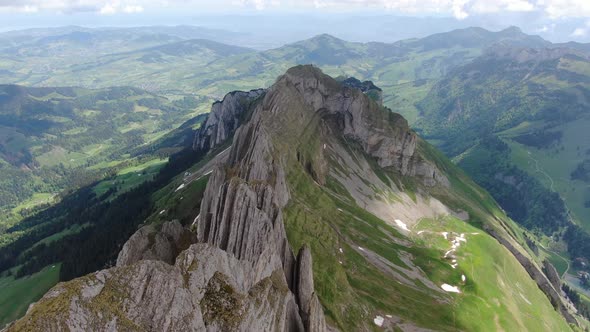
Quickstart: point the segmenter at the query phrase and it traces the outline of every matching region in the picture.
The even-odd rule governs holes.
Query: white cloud
[[[257,10],[262,10],[266,9],[270,7],[277,7],[281,5],[281,2],[278,0],[240,0],[238,1],[233,1],[233,3],[237,4],[243,7],[252,7],[256,9]],[[193,2],[197,2],[199,1],[195,1]]]
[[[586,0],[538,0],[537,4],[550,18],[554,19],[568,17],[586,17],[590,16],[590,1]]]
[[[464,8],[468,1],[466,0],[454,0],[452,6],[452,12],[454,17],[460,20],[467,18],[469,15],[465,10]]]
[[[0,0],[0,12],[16,12],[35,13],[45,11],[65,13],[86,12],[95,12],[101,14],[132,13],[138,13],[144,11],[143,2],[152,6],[161,6],[167,1],[157,0],[112,0],[108,1],[100,0]],[[173,0],[171,1],[178,2],[183,0]]]
[[[567,17],[590,17],[590,0],[218,0],[214,1],[199,0],[33,0],[0,0],[0,9],[4,11],[36,12],[41,11],[56,11],[63,12],[92,11],[103,14],[128,13],[137,13],[149,10],[155,10],[180,6],[193,9],[214,8],[231,10],[232,6],[262,10],[281,8],[292,8],[329,9],[333,8],[354,10],[358,8],[383,9],[401,13],[436,14],[446,14],[461,19],[474,15],[481,14],[509,12],[525,12],[536,11],[551,19],[555,19]]]
[[[587,29],[585,28],[577,28],[572,32],[571,36],[574,37],[584,37],[587,33]]]
[[[570,35],[572,37],[584,37],[588,35],[590,35],[590,20],[589,20],[585,22],[584,26],[576,28]]]
[[[524,1],[521,0],[517,1],[510,1],[505,8],[508,11],[521,12],[525,12],[532,11],[536,8],[535,7],[534,5],[527,1]]]
[[[122,10],[125,13],[138,13],[143,12],[144,8],[142,6],[138,5],[126,5],[128,6],[124,6]]]
[[[115,14],[117,11],[116,7],[111,4],[107,4],[100,8],[99,13],[104,15],[108,15]]]
[[[105,5],[100,8],[99,13],[105,15],[110,15],[118,13],[125,13],[129,14],[142,12],[145,9],[141,5],[133,4],[127,4],[124,2],[118,0],[114,0],[105,4]]]
[[[543,33],[552,32],[555,30],[556,25],[555,23],[551,23],[553,24],[544,25],[541,27],[536,29],[535,32],[539,33]]]

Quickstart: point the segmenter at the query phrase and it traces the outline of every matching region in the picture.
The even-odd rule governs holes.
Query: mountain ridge
[[[249,108],[241,110],[250,113],[236,130],[229,150],[211,156],[211,161],[193,174],[179,178],[169,185],[176,195],[185,195],[193,180],[207,178],[200,210],[191,227],[199,241],[176,257],[174,266],[161,262],[141,261],[96,273],[58,286],[33,307],[25,317],[9,327],[8,331],[24,328],[57,330],[69,324],[87,329],[156,327],[163,329],[205,327],[209,330],[255,327],[261,330],[283,329],[324,331],[329,326],[344,330],[369,329],[376,325],[388,328],[416,329],[421,328],[464,329],[500,326],[505,328],[550,326],[562,330],[568,327],[517,260],[489,236],[477,228],[478,224],[493,227],[497,235],[515,247],[532,266],[537,266],[519,244],[512,225],[492,202],[459,171],[411,131],[403,118],[384,108],[360,90],[344,86],[312,66],[299,66],[290,69],[262,94],[255,93]],[[507,321],[494,322],[494,315],[473,321],[473,301],[491,305],[495,296],[478,287],[478,279],[490,274],[502,281],[506,267],[512,271],[513,282],[498,289],[507,307],[499,307]],[[157,253],[167,247],[166,240],[178,247],[175,226],[164,222],[155,243],[148,241],[148,249]],[[226,97],[210,116],[212,123],[228,126],[228,140],[235,125],[215,118],[222,114],[231,119],[236,113],[222,111],[224,106],[245,104]],[[471,265],[467,257],[486,247],[482,259],[498,260],[503,266]],[[171,308],[178,308],[179,301],[190,301],[191,312],[165,309],[173,288],[179,290]],[[536,307],[518,306],[519,297],[506,296],[517,291],[514,280]],[[56,308],[71,307],[74,302],[76,310],[59,316],[58,320],[44,319]],[[114,294],[132,294],[115,296],[118,308],[104,307],[102,300]],[[217,134],[205,123],[197,137]],[[466,313],[452,310],[451,302],[460,305]],[[248,98],[248,92],[235,93],[229,96]],[[453,209],[467,221],[458,220],[453,214]],[[265,312],[261,319],[253,319],[256,312]],[[499,287],[486,281],[479,286]],[[167,321],[188,325],[166,325]],[[97,317],[96,308],[100,308],[103,316]],[[152,275],[148,284],[138,285]],[[460,293],[448,293],[449,286]],[[254,268],[236,267],[243,264]]]

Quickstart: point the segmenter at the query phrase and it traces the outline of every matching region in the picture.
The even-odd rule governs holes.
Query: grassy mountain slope
[[[587,174],[589,139],[588,133],[590,97],[590,57],[582,48],[544,48],[536,49],[507,47],[494,50],[461,67],[456,68],[432,88],[426,97],[417,104],[422,114],[416,125],[425,136],[432,140],[493,195],[514,219],[538,235],[545,238],[544,242],[550,256],[567,256],[572,262],[577,258],[587,259],[590,255],[584,243],[589,239],[590,192]],[[578,284],[574,275],[581,265],[570,264],[572,268],[564,267],[559,271],[568,282]],[[553,262],[561,262],[563,258],[556,258]]]
[[[208,176],[200,177],[181,191],[176,190],[188,172],[195,172],[209,160],[191,150],[175,153],[167,160],[148,163],[126,168],[107,178],[74,191],[52,206],[26,218],[3,234],[3,242],[0,246],[0,296],[0,327],[24,315],[29,305],[38,300],[59,281],[66,281],[114,264],[121,247],[143,222],[159,225],[170,218],[176,218],[185,224],[190,222],[201,198]]]
[[[44,86],[83,86],[91,88],[128,85],[129,81],[119,83],[120,73],[114,70],[126,68],[126,75],[133,79],[133,86],[144,88],[154,84],[147,76],[152,71],[162,73],[161,68],[154,65],[154,61],[168,61],[177,60],[179,55],[193,55],[189,58],[194,64],[202,65],[219,57],[219,53],[234,54],[239,48],[201,40],[205,38],[220,41],[233,41],[237,34],[204,28],[179,26],[175,27],[99,28],[95,29],[76,27],[68,27],[49,29],[33,29],[0,33],[0,81],[4,83]],[[130,74],[133,67],[147,75],[139,78]],[[87,79],[81,80],[80,71],[86,71]],[[147,50],[142,54],[133,53],[141,50]],[[151,62],[152,66],[141,67]],[[161,53],[157,48],[162,45]],[[54,77],[62,78],[54,81]],[[91,75],[93,71],[98,74]]]
[[[528,255],[518,242],[523,241],[517,226],[504,215],[490,196],[471,181],[449,161],[422,140],[418,144],[418,158],[436,166],[449,180],[449,187],[439,183],[433,187],[423,184],[422,178],[402,174],[393,167],[379,167],[375,159],[367,154],[354,139],[339,132],[337,121],[328,116],[302,109],[289,84],[280,79],[265,99],[272,100],[288,100],[288,104],[280,104],[282,112],[265,116],[275,146],[285,164],[291,199],[285,211],[285,223],[290,243],[295,251],[305,243],[310,244],[313,253],[316,290],[331,324],[343,330],[370,329],[376,316],[385,317],[386,326],[404,329],[423,327],[439,330],[568,330],[568,326],[511,253],[485,232],[491,229]],[[408,130],[404,121],[373,104],[368,120],[374,130],[390,127],[394,130]],[[325,87],[339,90],[337,82],[308,66],[289,69],[287,75],[307,77],[315,75],[320,83],[293,83],[293,86]],[[454,258],[445,254],[452,246],[452,239],[465,237]],[[440,286],[447,284],[459,286],[460,294],[445,293]],[[467,222],[458,219],[467,215]]]
[[[490,135],[503,139],[509,146],[510,161],[546,186],[549,190],[557,192],[564,198],[575,219],[585,225],[590,211],[584,201],[586,186],[582,170],[576,178],[575,169],[584,162],[588,148],[586,127],[590,94],[590,62],[587,55],[570,49],[514,49],[508,48],[485,55],[469,64],[458,68],[437,84],[419,104],[423,117],[416,125],[426,137],[436,140],[441,148],[451,156],[458,156],[459,161],[467,162],[477,151],[478,138]],[[492,179],[496,174],[488,174]]]
[[[142,147],[157,141],[174,128],[203,111],[200,107],[203,101],[190,96],[159,96],[134,88],[112,88],[100,90],[88,90],[77,88],[29,88],[11,85],[0,86],[0,166],[3,174],[0,195],[3,217],[1,224],[3,230],[22,217],[29,214],[35,205],[46,205],[54,200],[63,189],[74,188],[97,180],[119,169],[144,162],[147,155],[137,159],[137,153]],[[170,154],[162,150],[161,158]],[[153,149],[152,156],[158,152]]]

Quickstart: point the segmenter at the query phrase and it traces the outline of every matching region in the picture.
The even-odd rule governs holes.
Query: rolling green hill
[[[505,48],[488,53],[468,64],[457,68],[435,85],[426,98],[418,103],[422,118],[415,124],[427,138],[435,140],[448,155],[457,157],[460,165],[476,161],[479,151],[486,150],[493,154],[503,149],[509,162],[525,172],[549,190],[560,194],[575,219],[582,225],[588,225],[590,212],[585,202],[587,186],[583,165],[588,148],[587,129],[590,101],[590,62],[587,54],[569,49],[539,49]],[[504,174],[498,167],[491,167],[485,171],[491,182],[507,182],[497,178],[515,175]],[[489,136],[498,137],[508,144],[481,144],[480,138]],[[554,218],[556,226],[563,227],[566,217]],[[540,228],[545,222],[537,218]],[[552,227],[550,233],[557,229]]]
[[[590,188],[587,173],[589,143],[590,105],[590,55],[580,48],[544,48],[536,49],[507,47],[495,49],[467,64],[456,68],[437,83],[417,105],[420,110],[420,118],[415,125],[424,136],[434,142],[494,196],[512,218],[545,239],[550,255],[558,254],[569,256],[571,260],[590,258],[587,242],[590,237]],[[570,275],[563,275],[570,282],[577,269],[569,269]]]
[[[208,40],[232,41],[240,34],[217,30],[187,26],[164,27],[108,28],[85,28],[73,26],[60,28],[34,29],[0,33],[0,82],[14,84],[44,86],[83,86],[89,88],[104,88],[119,85],[127,85],[154,90],[158,88],[147,75],[157,72],[161,74],[165,71],[160,67],[141,67],[147,63],[178,60],[180,55],[185,56],[191,55],[190,60],[197,65],[203,65],[221,56],[231,55],[244,50],[238,47],[220,44]],[[132,73],[133,69],[144,70],[146,75],[140,78]],[[120,76],[128,76],[133,79],[134,84],[121,80]],[[101,75],[89,75],[92,70]],[[122,66],[121,58],[128,59]],[[121,70],[126,68],[125,75],[121,75]],[[58,80],[53,80],[54,77],[62,77]],[[113,67],[103,68],[105,64]],[[86,75],[80,76],[84,70]]]
[[[99,90],[89,90],[78,88],[30,88],[13,85],[1,85],[0,90],[0,167],[2,171],[0,191],[0,203],[3,219],[0,227],[4,229],[41,206],[45,206],[58,199],[62,190],[91,183],[118,169],[137,163],[150,156],[166,158],[173,150],[161,153],[156,150],[138,158],[139,151],[145,146],[156,142],[184,122],[205,111],[201,106],[205,100],[189,96],[160,96],[134,88],[111,88]],[[179,143],[170,141],[171,147]]]

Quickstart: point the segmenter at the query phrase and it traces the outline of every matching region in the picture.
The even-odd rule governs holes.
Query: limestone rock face
[[[406,120],[400,115],[385,109],[365,95],[359,89],[343,86],[313,66],[299,66],[290,69],[279,80],[275,85],[285,85],[294,87],[312,111],[335,116],[339,119],[339,124],[344,135],[355,140],[361,144],[366,153],[376,158],[380,167],[392,167],[398,171],[404,176],[418,176],[424,178],[424,184],[431,186],[437,183],[448,186],[448,179],[433,165],[423,160],[417,151],[418,137],[410,128]]]
[[[240,120],[253,101],[264,93],[264,89],[258,89],[247,92],[237,91],[227,94],[222,101],[218,101],[213,104],[209,116],[198,131],[195,136],[193,144],[193,149],[202,149],[206,150],[214,148],[232,136],[241,123]]]
[[[312,257],[310,248],[305,244],[300,250],[297,259],[297,266],[296,291],[301,315],[306,331],[325,331],[327,330],[322,307],[314,290],[314,286],[312,265]]]
[[[561,279],[557,271],[553,265],[547,260],[543,260],[543,271],[555,289],[559,292],[560,292],[561,288]]]
[[[253,274],[253,269],[249,262],[239,260],[221,249],[205,244],[195,244],[178,256],[175,266],[160,261],[144,260],[129,266],[123,266],[97,272],[75,280],[57,285],[29,310],[25,318],[8,327],[8,331],[32,330],[37,331],[237,331],[304,331],[303,324],[298,314],[294,295],[290,292],[281,269],[260,276],[260,280],[254,283],[249,277]],[[56,307],[63,309],[55,311]]]
[[[195,235],[186,229],[177,221],[165,222],[159,231],[152,225],[147,225],[141,228],[129,238],[121,250],[117,259],[117,266],[121,266],[130,265],[141,260],[159,260],[173,265],[175,259],[178,254],[196,240]]]
[[[373,81],[365,81],[361,82],[361,81],[353,77],[349,77],[341,82],[342,85],[350,87],[359,89],[375,101],[380,105],[384,104],[383,103],[383,96],[382,89],[374,85]]]

